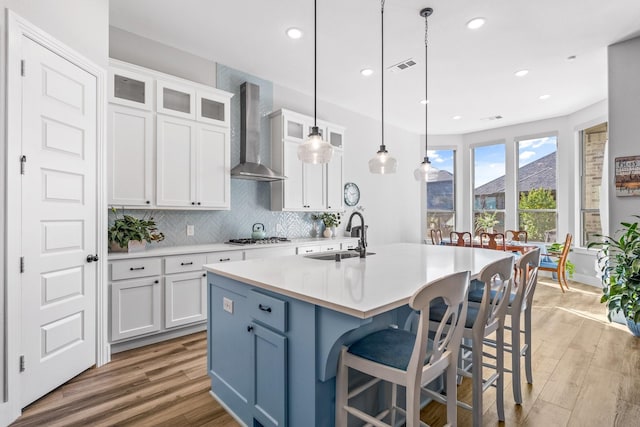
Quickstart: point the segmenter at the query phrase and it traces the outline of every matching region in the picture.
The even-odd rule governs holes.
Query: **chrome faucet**
[[[358,252],[361,258],[366,258],[366,249],[367,245],[366,238],[366,229],[365,222],[363,216],[360,212],[354,211],[350,216],[347,225],[344,231],[351,232],[351,225],[353,217],[356,215],[360,217],[361,223],[360,239],[358,243],[358,247],[354,249]]]

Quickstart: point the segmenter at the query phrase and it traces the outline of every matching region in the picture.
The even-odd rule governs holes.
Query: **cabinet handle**
[[[195,202],[191,202],[191,205],[195,205]]]
[[[230,258],[221,258],[220,257],[219,262],[223,262],[230,261]]]
[[[247,332],[252,332],[254,328],[253,326],[247,326]]]
[[[325,250],[329,251],[333,251],[335,249],[333,247],[329,247]]]
[[[182,261],[181,266],[184,266],[193,265],[193,262],[183,262]]]
[[[202,277],[206,277],[206,273],[204,273],[203,272]]]
[[[266,312],[272,312],[272,310],[270,306],[266,306],[266,305],[259,304],[259,309]]]
[[[130,271],[140,270],[144,270],[146,268],[143,266],[141,267],[130,267]]]
[[[309,249],[304,252],[308,253],[312,253],[314,251]]]
[[[197,205],[201,205],[201,202],[197,202]]]
[[[155,280],[154,283],[157,284],[159,283],[159,280]]]
[[[148,200],[147,199],[146,204],[150,204],[150,201]]]

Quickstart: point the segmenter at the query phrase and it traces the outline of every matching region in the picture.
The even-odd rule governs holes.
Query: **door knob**
[[[95,255],[91,255],[91,254],[87,256],[87,262],[90,263],[95,261],[96,263],[99,259],[99,258],[97,254]]]

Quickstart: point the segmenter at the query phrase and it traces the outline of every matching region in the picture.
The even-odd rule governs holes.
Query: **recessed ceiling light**
[[[550,98],[552,96],[548,94],[545,94],[538,97],[540,98],[538,99],[542,100],[546,100]]]
[[[419,102],[424,105],[425,105],[429,103],[429,100],[426,100],[424,99]]]
[[[303,36],[303,32],[300,29],[293,27],[286,30],[286,32],[287,36],[292,39],[299,39]]]
[[[455,120],[460,120],[462,117],[459,115],[455,115],[457,116],[453,116],[452,119]]]
[[[481,27],[485,24],[486,20],[487,19],[480,17],[476,17],[478,18],[474,18],[467,22],[466,26],[470,29],[477,29]]]
[[[373,70],[369,68],[364,68],[366,69],[363,69],[359,72],[364,76],[371,76],[373,74]]]
[[[516,75],[514,76],[521,77],[526,76],[529,72],[528,70],[524,69],[522,70],[520,70],[514,73]]]

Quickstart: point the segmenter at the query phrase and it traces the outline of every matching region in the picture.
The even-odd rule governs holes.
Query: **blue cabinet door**
[[[229,286],[224,279],[209,274],[209,283],[208,368],[212,383],[212,392],[230,408],[246,425],[251,425],[251,413],[249,404],[252,392],[252,379],[248,372],[251,365],[252,335],[247,303],[246,292],[243,288]],[[210,283],[213,276],[220,286]],[[225,302],[228,306],[228,312],[224,308]]]
[[[252,352],[252,373],[253,390],[252,403],[254,420],[260,424],[253,423],[252,425],[261,425],[265,427],[283,427],[287,425],[286,417],[287,411],[287,338],[275,332],[254,322],[252,326],[253,337]]]

